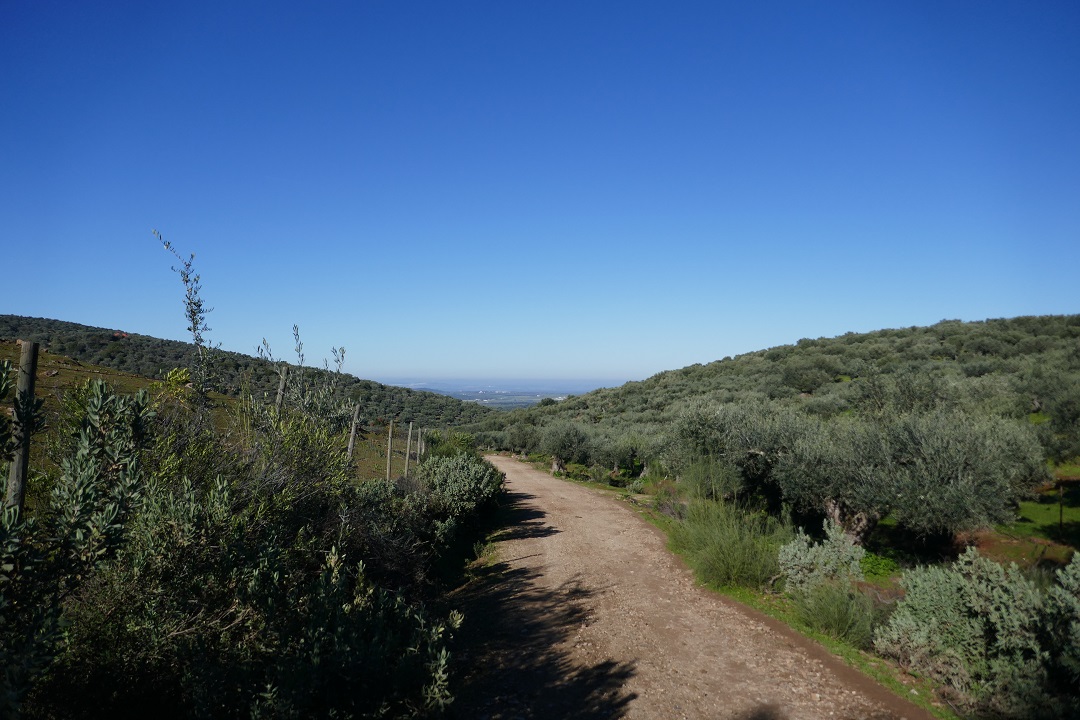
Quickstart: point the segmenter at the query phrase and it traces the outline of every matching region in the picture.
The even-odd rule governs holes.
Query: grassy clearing
[[[1056,478],[1063,480],[1080,480],[1080,459],[1076,459],[1070,462],[1060,464],[1054,468],[1054,474]]]
[[[1033,500],[1021,502],[1018,521],[997,528],[995,533],[981,533],[976,536],[976,542],[981,552],[996,559],[1016,562],[1022,566],[1054,564],[1059,565],[1067,564],[1076,548],[1080,546],[1080,482],[1061,482],[1058,488],[1046,489]]]

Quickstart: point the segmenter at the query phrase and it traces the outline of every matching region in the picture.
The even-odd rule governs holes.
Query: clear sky
[[[195,2],[0,0],[0,238],[5,268],[0,312],[48,317],[185,340],[181,285],[152,229],[197,258],[214,342],[249,354],[265,336],[279,356],[291,349],[291,326],[299,323],[308,360],[320,362],[334,345],[347,347],[347,369],[363,377],[581,378],[640,379],[665,370],[811,337],[963,319],[1080,312],[1080,4],[1076,0],[876,2],[661,2],[515,1]]]

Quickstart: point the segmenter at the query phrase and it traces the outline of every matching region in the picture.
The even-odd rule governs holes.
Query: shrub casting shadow
[[[453,652],[458,677],[454,683],[455,702],[450,706],[449,717],[464,720],[495,718],[600,720],[625,716],[628,703],[637,696],[623,689],[627,680],[635,674],[634,664],[607,660],[591,665],[575,662],[563,646],[587,620],[589,598],[595,592],[584,587],[577,577],[552,590],[539,585],[539,573],[529,568],[514,568],[505,562],[497,562],[477,572],[474,581],[456,595],[454,603],[465,613],[465,622],[454,641]],[[504,507],[508,529],[499,538],[545,537],[559,531],[544,523],[545,513],[523,505],[532,496],[509,492]]]
[[[500,512],[501,525],[504,529],[497,534],[497,540],[507,540],[548,537],[557,534],[561,531],[545,522],[546,513],[533,507],[525,506],[525,501],[535,499],[535,496],[521,492],[507,491],[502,498]]]
[[[741,714],[734,716],[731,720],[788,720],[788,715],[781,711],[778,706],[771,704],[767,704]]]

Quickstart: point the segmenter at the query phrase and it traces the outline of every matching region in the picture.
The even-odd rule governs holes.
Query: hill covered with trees
[[[670,429],[692,407],[753,403],[793,409],[802,415],[826,419],[892,408],[897,411],[959,406],[976,415],[1024,419],[1031,424],[1050,458],[1061,460],[1080,454],[1080,315],[1062,315],[965,322],[947,320],[928,327],[914,327],[812,339],[661,373],[647,379],[524,410],[489,416],[469,428],[494,446],[521,451],[539,451],[545,428],[572,423],[589,436],[579,459],[615,465],[618,446],[639,459],[658,458],[670,449]]]
[[[197,348],[191,343],[162,339],[121,330],[93,327],[57,320],[0,314],[0,340],[26,339],[39,342],[45,351],[73,358],[81,362],[114,369],[160,380],[172,369],[194,367],[197,363]],[[487,408],[435,393],[384,385],[341,372],[336,385],[343,398],[360,404],[363,415],[373,421],[414,421],[425,427],[440,427],[478,422],[494,411]],[[274,396],[278,388],[280,363],[240,353],[219,350],[214,352],[215,389],[237,398],[245,386],[254,397]],[[317,384],[323,384],[331,370],[305,367],[301,370]]]
[[[1080,555],[1080,490],[1074,481],[1080,472],[1080,315],[960,322],[813,339],[659,374],[647,380],[483,419],[471,428],[481,443],[551,462],[552,471],[628,488],[635,503],[650,494],[675,547],[706,583],[747,592],[797,626],[896,661],[904,669],[931,680],[937,696],[964,717],[1076,717],[1080,710]]]
[[[855,542],[864,543],[885,518],[919,537],[945,537],[1014,520],[1016,506],[1049,481],[1048,464],[1064,464],[1080,455],[1080,316],[1051,316],[969,322],[945,321],[930,327],[889,330],[800,342],[656,375],[650,379],[520,411],[491,416],[470,428],[481,443],[507,451],[548,454],[555,472],[576,464],[579,474],[627,485],[651,468],[674,478],[696,477],[710,488],[709,495],[748,498],[775,514],[785,507],[804,514],[810,524],[819,526],[823,517],[842,526]]]

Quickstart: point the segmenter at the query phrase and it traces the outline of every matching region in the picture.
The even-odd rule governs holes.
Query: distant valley
[[[561,379],[443,379],[421,380],[413,378],[382,378],[382,383],[441,394],[460,400],[498,409],[507,410],[535,406],[546,398],[561,401],[573,396],[584,394],[602,388],[614,388],[625,383],[620,380]]]

